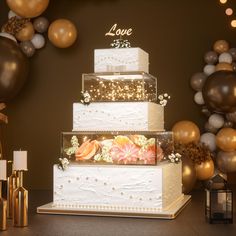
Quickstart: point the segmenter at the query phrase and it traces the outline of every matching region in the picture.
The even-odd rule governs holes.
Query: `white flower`
[[[159,100],[163,100],[164,99],[163,95],[159,95],[158,98]]]

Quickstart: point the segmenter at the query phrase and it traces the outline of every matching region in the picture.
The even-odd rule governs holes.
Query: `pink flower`
[[[121,145],[119,144],[114,144],[110,150],[110,154],[112,158],[112,159],[118,163],[131,164],[131,163],[135,164],[137,161],[139,157],[139,152],[140,148],[138,148],[135,144],[129,143],[125,143]]]
[[[159,161],[163,159],[163,151],[158,145],[156,149],[155,146],[155,145],[153,145],[141,150],[139,159],[143,161],[145,165],[146,164],[156,164],[156,161]]]

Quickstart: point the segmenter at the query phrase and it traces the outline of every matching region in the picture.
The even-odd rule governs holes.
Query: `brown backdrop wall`
[[[130,39],[132,46],[138,46],[148,52],[150,57],[150,73],[158,77],[158,93],[167,92],[173,96],[165,111],[166,129],[170,129],[176,121],[186,119],[192,120],[202,127],[205,119],[200,112],[200,107],[193,103],[194,93],[189,85],[189,80],[192,74],[202,70],[204,65],[203,56],[206,51],[210,50],[215,40],[226,39],[235,47],[235,30],[231,28],[229,18],[224,13],[224,7],[220,6],[217,0],[184,0],[178,1],[166,0],[51,0],[48,8],[44,15],[51,21],[60,18],[67,18],[75,22],[78,29],[78,39],[75,45],[67,49],[59,49],[52,46],[48,40],[45,48],[38,50],[34,57],[30,59],[30,74],[27,82],[18,96],[7,104],[8,106],[5,112],[9,117],[9,124],[2,127],[2,136],[5,154],[8,159],[12,159],[13,150],[23,149],[28,151],[28,165],[29,169],[25,179],[26,187],[33,189],[52,189],[52,166],[56,163],[60,153],[60,131],[72,131],[72,103],[78,101],[81,89],[81,74],[93,72],[93,49],[98,48],[108,48],[112,39],[103,36],[114,23],[126,28],[132,27],[134,32]],[[7,21],[8,8],[5,1],[0,1],[0,26]],[[234,181],[235,177],[231,175],[231,181]]]

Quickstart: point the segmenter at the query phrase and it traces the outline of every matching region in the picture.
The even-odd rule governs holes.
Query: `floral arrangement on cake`
[[[114,164],[139,164],[152,165],[159,161],[161,161],[164,157],[163,149],[156,142],[155,138],[148,138],[143,135],[118,135],[113,138],[109,139],[98,140],[94,139],[94,140],[89,139],[85,140],[80,144],[77,137],[74,134],[71,139],[71,146],[63,150],[66,157],[58,159],[60,160],[59,168],[65,169],[71,160],[78,163],[79,162],[81,163],[88,162]]]

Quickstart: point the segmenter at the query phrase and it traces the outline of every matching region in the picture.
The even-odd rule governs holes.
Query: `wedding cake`
[[[139,48],[123,48],[119,49],[103,49],[95,50],[94,69],[96,73],[84,74],[82,80],[83,98],[80,103],[73,103],[73,132],[62,132],[62,139],[60,165],[54,165],[53,202],[50,209],[38,210],[43,213],[58,212],[66,214],[81,214],[150,217],[156,217],[173,209],[179,209],[183,204],[184,195],[182,193],[182,176],[181,163],[174,152],[173,133],[164,131],[164,107],[167,95],[161,95],[161,102],[157,105],[157,79],[148,73],[149,68],[148,53]]]

